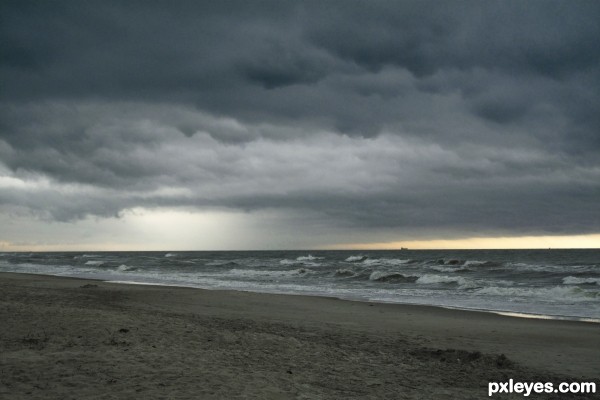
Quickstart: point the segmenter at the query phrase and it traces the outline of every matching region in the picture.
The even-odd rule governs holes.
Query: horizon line
[[[93,252],[105,253],[110,252],[152,252],[156,253],[169,252],[333,252],[342,251],[346,252],[358,251],[362,251],[366,252],[371,251],[462,251],[500,251],[504,250],[508,251],[555,250],[600,250],[600,247],[533,247],[531,248],[400,248],[362,248],[350,249],[346,248],[342,249],[314,248],[290,249],[216,249],[193,250],[187,249],[172,249],[142,250],[138,249],[120,250],[100,250],[96,249],[68,250],[0,250],[0,253],[70,253]]]

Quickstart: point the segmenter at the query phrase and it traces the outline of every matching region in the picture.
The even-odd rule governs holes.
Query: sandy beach
[[[3,273],[0,277],[0,397],[7,399],[310,399],[437,399],[441,398],[474,399],[486,398],[488,381],[504,382],[511,378],[525,382],[597,381],[600,373],[600,324],[569,321],[524,319],[479,312],[451,310],[433,307],[354,302],[328,298],[121,284],[46,276]],[[529,398],[599,398],[595,395],[560,395],[532,394]],[[524,398],[520,395],[504,395],[497,398]]]

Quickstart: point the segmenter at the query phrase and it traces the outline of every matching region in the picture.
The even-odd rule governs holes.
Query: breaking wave
[[[369,280],[373,281],[382,282],[394,282],[401,283],[406,282],[406,283],[410,282],[414,282],[418,280],[417,276],[404,275],[398,272],[392,272],[374,271],[369,275]]]
[[[350,276],[355,276],[356,274],[353,270],[347,269],[342,268],[335,271],[335,276],[347,277]]]
[[[369,258],[366,256],[359,255],[355,256],[351,256],[345,259],[346,262],[361,262],[366,260]]]
[[[489,264],[489,262],[487,261],[472,260],[468,260],[463,263],[464,266],[477,266]]]

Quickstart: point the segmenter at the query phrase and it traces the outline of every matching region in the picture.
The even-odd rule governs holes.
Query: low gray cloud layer
[[[368,232],[425,232],[429,235],[581,233],[600,232],[600,23],[600,4],[594,1],[386,2],[161,2],[3,2],[0,6],[0,212],[27,212],[42,218],[70,221],[90,215],[107,217],[135,207],[182,207],[188,209],[278,210],[295,216],[320,214],[322,224]]]

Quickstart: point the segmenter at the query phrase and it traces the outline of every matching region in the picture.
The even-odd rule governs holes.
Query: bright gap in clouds
[[[348,230],[340,229],[324,234],[311,236],[306,234],[318,223],[318,218],[310,219],[303,224],[286,215],[272,211],[261,211],[249,213],[225,210],[196,211],[136,208],[124,211],[119,218],[104,218],[90,217],[73,222],[52,222],[21,216],[2,217],[3,234],[0,238],[0,251],[84,251],[239,250],[312,249],[335,250],[363,250],[398,249],[405,247],[415,250],[422,249],[487,249],[564,248],[600,248],[600,234],[559,236],[476,237],[455,239],[431,239],[415,240],[406,235],[406,240],[351,243],[352,235]],[[8,237],[7,232],[18,226],[19,237]],[[295,222],[298,230],[290,232],[286,227]],[[374,233],[373,238],[382,238]]]
[[[208,212],[192,212],[168,210],[149,210],[139,208],[123,212],[121,218],[100,218],[90,217],[73,222],[44,221],[25,217],[12,216],[1,221],[5,227],[18,227],[19,238],[0,237],[0,250],[9,251],[85,251],[89,250],[102,251],[196,250],[227,249],[235,239],[231,234],[238,218],[235,213],[214,211]]]
[[[0,251],[153,251],[188,250],[192,251],[304,249],[309,248],[320,248],[327,244],[323,235],[304,235],[307,231],[319,224],[318,218],[305,213],[302,220],[293,215],[271,210],[248,212],[232,210],[215,210],[150,209],[141,207],[123,211],[118,218],[89,217],[71,222],[64,222],[35,218],[28,214],[0,215]],[[297,230],[290,230],[288,226],[296,224]]]

